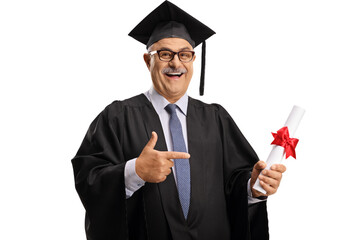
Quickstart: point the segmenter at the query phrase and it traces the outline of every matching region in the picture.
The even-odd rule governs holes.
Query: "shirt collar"
[[[148,97],[150,101],[155,109],[157,113],[162,113],[160,112],[165,111],[165,109],[164,109],[169,103],[166,99],[155,90],[153,86],[152,86],[148,92],[149,93]],[[178,101],[173,104],[176,104],[181,111],[185,116],[187,115],[188,99],[188,95],[185,93]]]

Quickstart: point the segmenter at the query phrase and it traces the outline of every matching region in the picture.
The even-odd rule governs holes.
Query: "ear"
[[[150,64],[151,58],[150,54],[146,53],[144,53],[143,58],[146,64],[148,69],[150,70]]]

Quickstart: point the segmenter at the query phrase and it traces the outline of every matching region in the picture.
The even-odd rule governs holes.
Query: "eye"
[[[160,58],[169,59],[172,57],[172,53],[169,51],[161,51],[159,54]]]
[[[179,57],[183,60],[188,60],[192,58],[192,52],[184,51],[183,52],[179,52]]]

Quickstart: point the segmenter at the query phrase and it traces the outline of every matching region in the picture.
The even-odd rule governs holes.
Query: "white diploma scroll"
[[[294,106],[286,121],[284,126],[288,127],[289,135],[292,139],[293,138],[297,128],[305,112],[306,111],[302,108],[297,106]],[[274,164],[282,163],[281,162],[283,158],[285,151],[284,147],[276,145],[274,145],[266,161],[267,165],[265,169],[270,169],[270,167]],[[257,179],[253,187],[256,190],[266,195],[266,191],[261,187],[259,179]]]

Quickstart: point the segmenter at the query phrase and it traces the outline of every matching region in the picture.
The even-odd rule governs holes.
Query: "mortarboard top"
[[[203,95],[204,90],[205,60],[205,40],[216,33],[205,25],[169,1],[165,1],[142,20],[128,35],[142,43],[148,48],[154,43],[164,38],[181,38],[187,40],[191,45],[194,48],[202,42],[202,57],[201,70],[200,91],[200,95]]]

